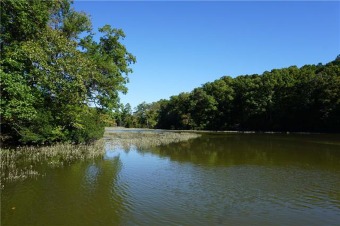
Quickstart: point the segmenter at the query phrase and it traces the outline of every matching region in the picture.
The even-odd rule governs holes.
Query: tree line
[[[163,99],[153,103],[140,103],[133,113],[130,104],[122,105],[119,101],[119,93],[127,93],[128,74],[132,72],[130,65],[136,62],[136,58],[126,48],[121,42],[125,35],[123,31],[106,25],[98,29],[99,35],[94,34],[89,15],[73,10],[71,0],[54,0],[48,1],[28,0],[1,0],[0,43],[1,113],[1,143],[6,144],[47,144],[57,142],[71,142],[80,143],[89,142],[102,136],[104,127],[115,125],[130,127],[140,127],[170,129],[227,130],[288,131],[340,132],[340,57],[326,64],[306,65],[300,68],[294,66],[265,72],[261,75],[245,75],[234,78],[225,76],[213,82],[208,82],[188,93],[180,93],[167,100]]]
[[[280,131],[311,132],[340,132],[340,55],[335,60],[326,64],[306,65],[299,68],[295,66],[267,71],[262,74],[244,75],[233,78],[229,76],[225,76],[212,82],[208,82],[188,93],[184,92],[171,97],[167,100],[163,99],[153,103],[140,103],[133,113],[127,115],[125,110],[126,126],[130,126],[167,129],[224,130],[233,130],[244,131],[248,130],[259,131]]]
[[[102,136],[104,125],[114,125],[113,109],[119,106],[119,92],[125,93],[127,89],[128,75],[132,71],[129,65],[135,63],[136,59],[120,41],[126,36],[121,29],[115,29],[108,25],[99,28],[99,38],[95,38],[95,32],[92,28],[91,21],[87,14],[75,11],[70,0],[52,0],[48,1],[32,0],[1,0],[0,42],[1,56],[0,62],[1,88],[1,143],[6,144],[46,144],[56,142],[72,142],[79,143],[88,142]]]

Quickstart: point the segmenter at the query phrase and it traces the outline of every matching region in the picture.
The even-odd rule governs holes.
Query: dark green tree
[[[94,114],[91,104],[97,107],[96,114],[105,121],[109,121],[105,115],[110,118],[112,109],[118,106],[118,91],[126,92],[127,75],[133,71],[128,66],[136,60],[120,42],[124,35],[123,30],[113,29],[107,25],[100,29],[102,36],[98,42],[94,40],[89,17],[83,13],[76,12],[71,6],[72,2],[65,0],[42,1],[4,0],[1,4],[1,32],[0,36],[1,58],[1,124],[2,140],[6,142],[45,143],[70,140],[80,142],[90,139],[88,135],[83,135],[88,130],[89,118],[95,119],[97,117],[83,117]]]
[[[327,64],[307,65],[300,68],[294,66],[265,72],[261,75],[245,75],[234,78],[226,76],[212,82],[207,83],[189,93],[182,93],[167,100],[159,100],[160,109],[158,116],[157,127],[167,129],[195,129],[218,130],[244,130],[267,131],[332,132],[340,132],[340,65],[339,56],[333,61]]]
[[[201,88],[196,88],[191,92],[189,97],[190,99],[190,106],[189,111],[192,119],[191,128],[196,129],[213,129],[214,121],[217,111],[217,107],[218,103],[217,102],[214,98],[213,96],[209,95]]]

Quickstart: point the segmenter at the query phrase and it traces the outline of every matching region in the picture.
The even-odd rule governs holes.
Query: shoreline
[[[124,132],[132,131],[139,132],[144,132],[142,131],[149,132],[158,132],[156,131],[165,132],[171,132],[198,133],[222,133],[229,134],[227,133],[234,134],[284,134],[295,134],[300,135],[298,134],[305,135],[318,135],[323,134],[327,135],[329,134],[340,135],[340,133],[336,133],[336,132],[332,133],[314,132],[306,132],[276,131],[266,131],[238,130],[221,130],[223,131],[217,130],[176,130],[160,129],[140,128],[135,128],[115,127],[105,127],[104,135],[104,137],[106,132],[119,132],[117,131]]]
[[[0,153],[0,160],[1,180],[0,189],[4,188],[2,183],[42,176],[44,173],[39,171],[42,165],[45,167],[63,167],[79,160],[84,161],[93,159],[103,157],[108,149],[123,148],[123,149],[134,148],[140,148],[142,149],[174,143],[185,142],[199,137],[205,134],[257,134],[290,135],[304,135],[308,136],[317,135],[324,135],[339,136],[340,134],[322,133],[317,133],[295,132],[290,133],[276,132],[237,131],[218,131],[196,130],[166,130],[156,129],[134,128],[112,127],[106,127],[102,138],[89,145],[81,144],[58,143],[47,146],[22,146],[14,148],[1,148]]]

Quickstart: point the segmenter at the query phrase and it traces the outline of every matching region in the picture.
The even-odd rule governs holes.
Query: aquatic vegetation
[[[1,149],[0,153],[1,187],[3,187],[3,182],[8,181],[22,180],[29,177],[36,177],[44,173],[39,171],[39,169],[42,165],[47,165],[50,167],[58,167],[69,164],[78,160],[82,160],[93,159],[104,155],[105,151],[104,146],[104,142],[102,139],[94,143],[88,145],[82,144],[76,145],[68,143],[62,143],[49,146],[40,147],[30,146],[18,147],[14,149]]]
[[[5,181],[11,181],[22,180],[28,178],[32,178],[40,176],[44,174],[43,170],[44,166],[52,167],[61,167],[65,165],[68,165],[78,160],[89,160],[104,156],[105,152],[105,146],[111,149],[117,147],[128,149],[133,146],[139,148],[146,148],[156,146],[170,144],[168,143],[180,142],[199,137],[200,135],[195,133],[181,132],[174,132],[151,130],[138,130],[117,129],[113,130],[106,130],[104,138],[90,145],[83,145],[85,144],[76,145],[68,143],[61,143],[50,146],[45,146],[41,147],[31,146],[18,147],[14,149],[3,149],[0,151],[1,189]]]
[[[119,130],[115,132],[114,130],[106,130],[104,136],[110,148],[119,147],[126,149],[130,148],[132,146],[139,148],[145,148],[163,145],[168,145],[166,144],[181,142],[196,138],[202,135],[188,132],[174,132],[155,130],[137,130],[133,131],[125,130]]]

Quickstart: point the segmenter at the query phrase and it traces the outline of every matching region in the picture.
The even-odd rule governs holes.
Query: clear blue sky
[[[249,74],[260,74],[267,70],[295,65],[326,63],[333,60],[340,52],[340,2],[234,2],[224,1],[209,2],[195,1],[184,2],[178,1],[162,2],[75,1],[74,7],[78,11],[83,11],[91,15],[94,29],[109,24],[116,28],[122,28],[126,35],[124,43],[129,51],[137,57],[137,63],[132,66],[134,73],[129,75],[130,81],[128,85],[129,90],[127,95],[121,95],[121,103],[130,103],[133,108],[143,101],[151,102],[184,92],[188,92],[204,83],[217,79],[225,75],[234,76]]]

